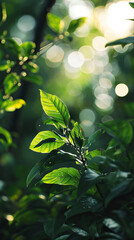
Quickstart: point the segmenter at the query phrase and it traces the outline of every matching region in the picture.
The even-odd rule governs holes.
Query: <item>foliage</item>
[[[44,122],[46,130],[40,131],[34,138],[31,143],[29,148],[37,154],[41,155],[42,159],[37,161],[28,175],[27,180],[27,189],[18,189],[16,184],[12,197],[8,198],[5,193],[10,192],[10,185],[4,186],[2,181],[0,181],[0,203],[2,207],[0,210],[0,222],[2,226],[0,232],[3,240],[9,239],[13,240],[34,239],[44,240],[89,239],[96,239],[133,240],[134,234],[134,203],[134,169],[133,158],[134,154],[133,145],[134,138],[133,134],[134,128],[134,123],[133,119],[126,118],[121,120],[117,119],[99,124],[96,132],[86,138],[80,124],[72,120],[68,108],[60,98],[52,94],[40,90],[41,105],[47,118]],[[31,82],[41,84],[41,77],[37,75],[38,67],[35,62],[37,55],[35,51],[35,44],[32,42],[24,42],[20,45],[6,36],[4,31],[1,35],[0,52],[0,70],[2,73],[0,97],[0,101],[1,113],[11,112],[22,107],[25,103],[25,100],[16,98],[20,86],[25,80]],[[47,17],[48,25],[53,33],[45,37],[55,43],[54,37],[56,36],[70,39],[71,35],[79,27],[85,22],[85,17],[70,21],[68,27],[64,26],[62,19],[52,13],[48,13]],[[0,127],[0,149],[3,154],[2,159],[0,163],[4,165],[4,161],[7,161],[10,170],[10,164],[13,160],[12,155],[7,153],[7,150],[15,146],[11,134],[4,127]],[[133,42],[133,36],[107,44],[107,46],[118,44],[124,45]],[[2,2],[1,7],[1,24],[5,23],[6,17],[5,5]],[[96,147],[99,138],[99,143],[107,140],[103,147]],[[133,114],[128,106],[129,114]],[[9,232],[4,231],[8,227]],[[133,3],[129,4],[133,7]],[[133,102],[131,106],[133,110]],[[9,211],[12,215],[8,215]]]
[[[118,121],[116,120],[100,124],[98,131],[87,139],[83,135],[81,127],[76,123],[69,121],[69,113],[65,104],[57,96],[40,91],[41,98],[41,102],[43,109],[51,121],[46,121],[46,124],[54,124],[56,130],[48,131],[44,131],[37,134],[30,145],[30,149],[42,153],[46,153],[46,156],[35,165],[30,172],[27,179],[27,186],[35,185],[44,187],[45,197],[49,199],[48,203],[55,201],[55,204],[61,205],[55,216],[49,216],[47,220],[42,220],[40,224],[44,230],[43,239],[133,239],[133,226],[134,222],[133,215],[134,170],[133,163],[133,156],[134,152],[131,147],[133,142],[133,132],[134,126],[133,121]],[[27,223],[27,217],[28,211],[24,216],[24,212],[20,212],[16,213],[14,222],[18,227],[23,225],[21,218],[30,227],[33,216],[37,214],[37,209],[32,209],[30,221]],[[100,151],[99,149],[91,149],[98,137],[103,138],[103,134],[108,134],[110,138],[107,148]],[[38,224],[43,217],[45,209],[43,205],[38,214],[37,220]],[[74,153],[69,152],[71,147]],[[57,142],[61,141],[61,145]],[[129,150],[131,148],[131,154]]]

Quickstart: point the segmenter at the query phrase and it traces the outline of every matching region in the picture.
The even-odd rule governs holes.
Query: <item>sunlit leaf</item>
[[[3,110],[11,112],[17,110],[15,109],[20,109],[22,106],[26,104],[24,100],[22,99],[17,99],[15,100],[7,100],[2,103],[1,107]]]
[[[85,22],[87,18],[86,17],[82,17],[82,18],[72,20],[69,25],[69,26],[67,30],[69,33],[73,33],[77,28],[82,26]]]
[[[6,21],[7,17],[6,9],[5,4],[6,3],[2,2],[0,4],[0,24],[1,26],[3,22],[4,23]]]
[[[24,71],[25,69],[31,71],[33,73],[37,73],[39,70],[39,66],[38,68],[37,64],[33,63],[35,62],[29,61],[29,62],[24,64],[23,67]]]
[[[69,168],[61,168],[53,171],[46,175],[42,178],[42,182],[49,184],[53,184],[66,185],[72,185],[77,187],[79,182],[80,176],[80,175],[77,169],[68,167]]]
[[[130,36],[130,37],[120,39],[110,42],[106,44],[106,47],[110,46],[119,45],[125,46],[127,44],[134,43],[134,36]]]
[[[51,13],[48,13],[47,16],[48,25],[54,32],[58,32],[59,33],[63,31],[64,26],[64,22],[63,21],[60,17],[55,15]]]
[[[82,147],[84,139],[82,132],[82,130],[78,123],[76,122],[74,125],[73,129],[71,131],[71,137],[76,145]]]
[[[81,165],[76,163],[76,160],[74,156],[70,155],[66,154],[68,153],[63,153],[61,154],[56,151],[52,151],[51,153],[47,154],[47,155],[44,159],[39,161],[31,170],[28,175],[27,180],[27,186],[36,184],[37,183],[47,174],[50,172],[54,171],[53,170],[65,167],[67,168],[70,167],[75,168],[79,170],[82,170],[82,166]]]
[[[35,50],[35,43],[33,42],[23,42],[20,47],[21,47],[22,55],[22,56],[27,57],[29,57],[29,55],[33,55],[33,54]]]
[[[59,136],[53,132],[51,131],[42,131],[37,134],[33,140],[30,145],[30,149],[36,152],[44,153],[48,153],[55,149],[59,148],[60,147],[65,144],[65,141]]]
[[[10,94],[14,92],[19,88],[18,84],[20,81],[20,77],[15,73],[11,73],[9,74],[8,74],[4,80],[4,86],[5,92],[6,94]]]
[[[2,60],[4,61],[0,61],[0,71],[4,71],[10,69],[13,65],[14,67],[14,62],[9,60]]]
[[[10,134],[5,128],[1,127],[0,128],[0,135],[3,135],[5,138],[9,146],[12,142],[12,138]],[[1,137],[0,136],[0,138],[1,138]]]
[[[62,101],[62,100],[57,97],[57,96],[50,94],[47,93],[41,90],[40,89],[41,101],[41,102],[43,109],[48,116],[51,117],[55,120],[64,128],[66,128],[68,125],[70,117],[68,110],[66,106]]]

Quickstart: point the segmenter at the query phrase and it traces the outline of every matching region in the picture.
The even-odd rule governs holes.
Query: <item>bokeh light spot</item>
[[[107,94],[101,93],[103,94],[99,94],[96,99],[95,102],[96,106],[102,110],[107,111],[111,110],[113,106],[113,98]]]
[[[79,68],[83,65],[84,61],[84,57],[82,53],[78,51],[75,51],[71,53],[68,55],[68,61],[69,65],[73,67],[74,68]]]
[[[70,4],[69,9],[69,16],[73,19],[81,18],[82,17],[90,17],[92,12],[93,6],[92,7],[91,3],[85,4],[84,2],[80,1],[81,2],[77,1],[79,2]]]
[[[105,46],[107,42],[107,41],[104,37],[98,36],[99,37],[95,37],[93,40],[92,44],[95,50],[100,51],[104,51],[105,50]]]
[[[33,30],[36,24],[34,17],[33,17],[30,15],[25,15],[20,18],[19,19],[17,23],[17,27],[18,27],[20,31],[25,32],[27,32]]]
[[[14,219],[15,218],[11,215],[6,215],[6,217],[5,218],[9,221],[13,221]]]
[[[129,90],[126,84],[121,83],[119,84],[115,87],[115,92],[117,96],[122,97],[126,96],[128,94]]]
[[[62,48],[58,46],[55,45],[53,46],[47,51],[46,56],[46,57],[50,62],[57,63],[61,62],[64,56],[64,52]]]
[[[95,120],[95,116],[94,112],[90,109],[84,109],[80,112],[79,116],[81,123],[82,121],[84,125],[89,126],[93,125],[93,124]]]

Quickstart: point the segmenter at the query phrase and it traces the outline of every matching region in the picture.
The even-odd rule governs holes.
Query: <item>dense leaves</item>
[[[111,121],[106,121],[102,117],[102,123],[97,125],[95,132],[86,139],[80,123],[74,121],[70,121],[70,113],[64,102],[58,96],[40,90],[41,105],[48,118],[44,121],[44,115],[41,117],[45,125],[36,125],[40,132],[32,139],[31,137],[34,119],[28,126],[24,120],[24,125],[25,131],[21,130],[23,124],[21,121],[17,135],[12,126],[6,127],[0,127],[0,150],[1,154],[0,165],[3,171],[7,166],[8,172],[1,171],[0,190],[0,222],[1,226],[0,231],[3,240],[11,239],[12,240],[34,239],[43,240],[97,240],[101,239],[114,240],[134,240],[134,166],[133,162],[134,156],[133,142],[134,138],[133,133],[134,128],[133,113],[133,97],[125,105],[124,110],[124,114],[120,120],[116,111],[112,116],[112,110],[108,113],[115,119]],[[21,96],[21,85],[25,86],[25,80],[31,83],[41,84],[42,80],[40,76],[36,75],[39,70],[35,60],[40,53],[36,54],[35,43],[25,41],[19,44],[11,38],[7,38],[4,32],[0,37],[0,64],[1,78],[0,101],[0,119],[5,114],[5,119],[4,126],[9,121],[8,116],[13,113],[5,113],[5,111],[12,112],[22,107],[25,103]],[[85,23],[86,18],[73,19],[68,25],[69,19],[65,23],[65,27],[61,18],[49,12],[47,16],[48,33],[44,39],[50,43],[44,46],[45,51],[58,40],[64,38],[65,41],[80,27]],[[23,154],[28,161],[30,156],[24,152],[31,140],[30,150],[34,151],[35,158],[32,160],[37,162],[28,174],[26,184],[28,188],[26,189],[23,183],[17,182],[22,178],[26,178],[24,171],[28,172],[27,165],[25,170],[20,163]],[[124,46],[126,44],[133,43],[133,36],[108,43],[107,46],[120,44]],[[2,2],[0,10],[0,20],[2,27],[6,17],[5,7]],[[32,98],[32,108],[29,113],[37,111],[36,104],[32,95],[31,86],[28,96],[31,102]],[[14,159],[15,146],[19,146],[19,152],[18,159]],[[129,52],[126,59],[123,55],[123,61],[130,65]],[[28,136],[24,141],[23,147],[21,146],[25,133],[28,129]],[[11,174],[12,170],[15,184],[11,182]],[[81,97],[80,93],[78,101],[82,99],[86,101],[86,96]],[[16,121],[16,115],[10,115],[14,122]],[[112,68],[114,73],[114,67],[109,64],[107,69]],[[87,130],[94,130],[94,125]],[[111,89],[105,90],[113,94]],[[16,139],[17,145],[14,144],[14,139]],[[8,182],[5,181],[8,174]],[[99,117],[96,113],[96,120]],[[14,168],[17,161],[17,166],[14,170]],[[134,3],[129,3],[133,7]],[[12,129],[11,134],[8,130]],[[94,34],[95,28],[91,35]],[[99,52],[99,56],[103,57]],[[113,56],[109,55],[109,59]],[[124,120],[125,113],[127,113]]]

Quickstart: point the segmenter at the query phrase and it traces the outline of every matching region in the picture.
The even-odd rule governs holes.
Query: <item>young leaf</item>
[[[71,137],[76,145],[82,147],[84,139],[83,135],[82,134],[82,130],[77,121],[74,125],[73,129],[71,131]]]
[[[29,55],[33,55],[35,48],[35,43],[33,42],[23,42],[20,47],[21,47],[22,55],[22,56],[27,57],[29,57]]]
[[[15,109],[20,109],[22,106],[26,104],[24,100],[22,99],[17,99],[15,100],[7,100],[2,103],[1,107],[3,110],[11,112],[17,110]]]
[[[19,87],[18,84],[20,81],[20,80],[19,76],[15,73],[10,73],[12,74],[8,74],[4,80],[4,85],[5,93],[8,94],[14,93]]]
[[[66,106],[62,101],[62,100],[57,97],[57,96],[50,94],[47,93],[41,90],[40,89],[41,101],[41,102],[43,109],[48,116],[51,117],[55,120],[64,128],[66,128],[68,125],[70,117],[68,110]]]
[[[49,131],[42,131],[37,134],[33,140],[30,145],[30,149],[36,152],[44,153],[48,153],[60,147],[65,144],[65,140],[64,140],[59,136],[53,132]]]
[[[86,17],[82,17],[82,18],[72,20],[69,25],[69,26],[67,30],[69,33],[73,33],[77,28],[82,26],[85,22],[86,21]]]
[[[48,13],[47,16],[48,25],[54,32],[61,33],[62,32],[64,27],[64,23],[62,19],[59,17],[51,13]]]
[[[125,38],[116,40],[108,43],[107,42],[106,47],[111,46],[117,45],[121,45],[125,46],[127,44],[134,43],[134,36],[132,36]]]
[[[44,123],[44,124],[48,124],[53,125],[58,129],[60,129],[61,126],[60,125],[58,122],[52,119],[49,118],[45,120]]]
[[[23,67],[24,71],[25,69],[28,70],[33,73],[37,73],[39,70],[39,66],[38,68],[37,64],[33,63],[35,62],[29,61],[29,62],[24,64]]]
[[[80,176],[80,175],[77,169],[69,167],[67,168],[60,168],[49,173],[45,175],[46,176],[42,178],[42,182],[49,184],[54,184],[65,185],[69,185],[76,186],[77,187],[79,182]]]

